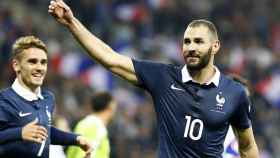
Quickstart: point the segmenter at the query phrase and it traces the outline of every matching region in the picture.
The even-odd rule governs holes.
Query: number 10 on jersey
[[[203,120],[198,119],[194,119],[190,116],[186,115],[185,117],[186,121],[185,131],[184,134],[184,138],[190,138],[195,141],[200,139],[201,138],[204,126],[203,122],[201,121]],[[195,132],[194,129],[197,129],[197,134],[193,133]]]

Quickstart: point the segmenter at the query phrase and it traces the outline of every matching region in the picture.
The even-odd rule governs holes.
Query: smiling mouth
[[[199,59],[201,57],[195,56],[187,56],[188,59]]]
[[[33,77],[38,78],[42,78],[43,76],[43,74],[32,74]]]
[[[200,59],[200,57],[194,56],[189,56],[185,58],[187,59],[186,60],[190,61],[191,62],[196,61]]]
[[[191,64],[196,64],[200,61],[200,57],[194,56],[189,56],[185,58],[186,63]]]

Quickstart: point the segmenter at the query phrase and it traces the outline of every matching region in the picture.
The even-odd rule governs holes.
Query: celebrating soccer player
[[[53,93],[45,89],[41,88],[47,71],[47,66],[48,62],[46,45],[39,39],[33,36],[27,36],[21,37],[13,44],[13,56],[12,65],[17,77],[10,88],[5,89],[0,92],[0,158],[20,158],[18,157],[26,158],[49,158],[49,148],[50,144],[63,145],[77,145],[86,151],[86,156],[90,156],[92,148],[88,140],[82,136],[61,131],[51,125],[52,118],[52,114],[54,110],[55,100]]]
[[[50,1],[49,12],[57,21],[66,26],[91,57],[109,70],[135,85],[143,88],[149,92],[153,98],[158,124],[159,145],[158,149],[160,158],[221,158],[223,150],[223,142],[230,124],[235,128],[237,132],[240,153],[242,158],[258,158],[258,150],[254,138],[249,115],[249,101],[245,91],[244,87],[234,81],[219,71],[219,70],[214,64],[214,55],[219,52],[220,44],[216,28],[210,21],[204,20],[195,20],[191,22],[185,30],[183,44],[183,50],[182,54],[186,63],[181,67],[147,61],[141,61],[119,54],[87,30],[73,14],[70,8],[61,0]]]

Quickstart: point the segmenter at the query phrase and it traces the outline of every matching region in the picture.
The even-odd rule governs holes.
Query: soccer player
[[[91,155],[91,158],[109,158],[110,156],[110,147],[107,128],[106,127],[113,116],[115,112],[116,106],[116,102],[110,94],[106,92],[99,92],[94,95],[90,98],[91,103],[92,113],[80,121],[78,123],[75,128],[75,133],[77,133],[84,136],[89,140],[91,141],[93,145],[93,149],[94,149]],[[80,149],[76,147],[70,147],[67,152],[67,157],[70,158],[81,158],[84,156],[84,152]]]
[[[25,158],[49,158],[49,148],[50,144],[63,145],[77,145],[86,151],[88,157],[92,149],[92,148],[89,142],[84,137],[74,134],[61,131],[51,125],[52,118],[52,114],[54,110],[55,100],[53,93],[42,88],[43,81],[47,72],[47,66],[48,62],[47,53],[47,49],[44,43],[39,39],[33,36],[24,36],[17,39],[13,46],[13,52],[12,67],[16,74],[16,78],[11,87],[1,90],[0,95],[0,157],[7,158],[16,158],[20,157]]]
[[[183,50],[182,54],[185,61],[185,65],[179,67],[172,65],[147,61],[139,61],[117,53],[106,44],[89,32],[73,14],[70,8],[62,0],[50,1],[50,3],[48,11],[57,21],[66,26],[91,57],[109,70],[135,85],[143,88],[149,92],[153,99],[158,123],[159,149],[158,157],[163,158],[221,158],[223,150],[223,142],[230,124],[237,129],[239,144],[239,150],[242,158],[258,158],[258,150],[254,138],[249,117],[249,103],[248,98],[243,87],[219,71],[219,70],[214,64],[214,57],[220,48],[220,44],[215,26],[210,22],[206,20],[195,20],[191,22],[185,30],[183,44]]]

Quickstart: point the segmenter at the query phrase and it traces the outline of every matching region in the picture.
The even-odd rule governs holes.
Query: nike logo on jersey
[[[185,90],[181,88],[175,87],[175,84],[172,84],[171,87],[171,89],[180,91],[184,91],[185,93]]]
[[[23,113],[22,110],[20,113],[19,111],[19,116],[22,117],[23,117],[33,114],[31,112],[27,113]]]

